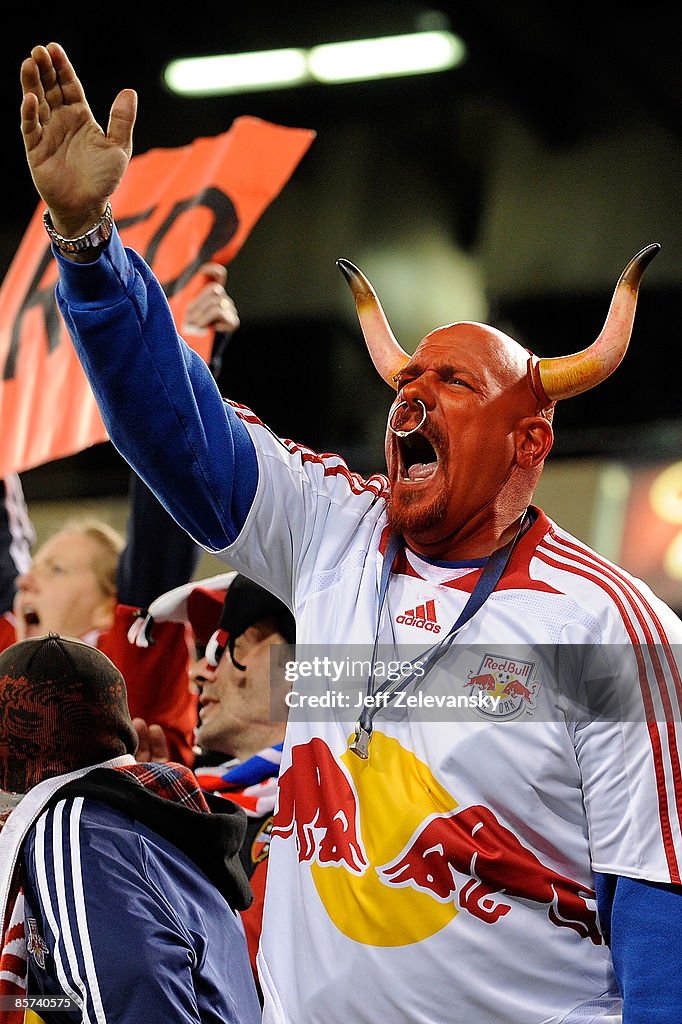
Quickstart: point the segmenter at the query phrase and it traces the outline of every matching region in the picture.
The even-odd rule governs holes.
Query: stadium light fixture
[[[466,46],[459,37],[449,31],[435,30],[401,35],[323,44],[306,50],[297,48],[177,59],[167,64],[163,75],[166,86],[175,94],[194,97],[280,89],[309,84],[339,84],[445,71],[460,65],[466,59]]]
[[[183,96],[205,96],[288,88],[309,81],[306,51],[301,49],[288,48],[274,50],[178,59],[169,63],[164,70],[163,76],[166,84],[171,91]]]
[[[430,31],[371,39],[324,44],[312,48],[308,53],[308,66],[311,76],[317,81],[324,83],[340,83],[435,72],[451,69],[463,61],[465,54],[464,43],[454,34],[443,31]]]

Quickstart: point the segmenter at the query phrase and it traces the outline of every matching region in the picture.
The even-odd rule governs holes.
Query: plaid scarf
[[[273,813],[276,799],[278,775],[281,761],[282,743],[264,749],[243,762],[233,759],[213,767],[206,766],[195,768],[195,774],[202,789],[219,797],[230,799],[243,808],[248,817],[255,818]]]
[[[26,995],[27,967],[27,955],[30,951],[31,936],[27,945],[24,922],[24,900],[16,867],[9,881],[0,952],[0,997],[20,997]],[[123,772],[131,776],[147,789],[166,799],[202,812],[208,812],[209,808],[193,773],[187,768],[179,764],[132,763],[111,765],[112,770]],[[24,1009],[8,1010],[2,1013],[3,1024],[22,1024],[24,1017]],[[65,779],[70,779],[76,774],[83,776],[83,771],[45,781],[51,783],[48,799],[57,794]],[[21,838],[22,843],[26,834],[46,805],[45,799],[29,822]],[[0,832],[11,816],[10,811],[0,822]]]

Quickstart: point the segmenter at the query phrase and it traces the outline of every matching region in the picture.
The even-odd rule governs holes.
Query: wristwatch
[[[108,201],[102,218],[91,228],[83,234],[74,238],[66,238],[58,233],[54,227],[48,209],[43,213],[43,222],[47,233],[56,249],[66,256],[81,253],[87,250],[93,251],[101,248],[108,242],[113,230],[113,217],[111,203]]]

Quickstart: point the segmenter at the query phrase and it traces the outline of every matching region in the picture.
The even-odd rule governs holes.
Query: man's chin
[[[420,493],[405,493],[403,487],[398,487],[391,495],[387,504],[387,516],[390,527],[394,530],[404,535],[431,529],[441,523],[446,513],[447,505],[445,495],[435,496],[424,491]]]

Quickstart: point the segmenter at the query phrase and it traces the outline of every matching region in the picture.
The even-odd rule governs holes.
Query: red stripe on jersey
[[[354,494],[362,494],[368,491],[372,492],[376,497],[387,496],[388,490],[388,481],[386,477],[380,474],[375,474],[365,480],[357,473],[350,471],[341,457],[333,453],[317,453],[293,441],[285,440],[284,443],[292,454],[299,454],[304,464],[308,462],[321,465],[325,476],[332,476],[339,475],[346,479]],[[334,465],[328,465],[327,459],[335,459],[340,460]]]
[[[249,407],[231,400],[225,400],[233,409],[239,418],[247,422],[258,425],[265,426],[265,425],[252,411]]]
[[[358,473],[350,471],[342,457],[334,453],[318,453],[303,445],[289,439],[281,438],[279,439],[292,454],[300,454],[303,462],[312,462],[322,465],[325,476],[341,475],[347,480],[354,494],[360,494],[370,491],[378,497],[388,495],[389,485],[387,477],[383,474],[374,474],[365,480]],[[239,418],[246,422],[268,428],[252,411],[249,407],[228,399],[228,404],[232,407]],[[337,464],[332,466],[326,464],[329,459],[338,460]]]
[[[679,819],[682,825],[682,774],[680,768],[680,759],[675,730],[675,716],[665,679],[663,667],[659,659],[657,644],[662,647],[667,665],[673,680],[679,709],[682,692],[682,679],[667,636],[664,627],[652,606],[619,568],[613,565],[594,552],[585,549],[579,545],[564,538],[555,537],[556,541],[575,552],[589,556],[599,569],[620,585],[625,593],[641,627],[650,652],[666,717],[666,729],[671,750],[671,767],[674,781],[676,805]],[[658,642],[653,636],[650,628],[642,612],[643,607],[654,625],[658,638]]]
[[[659,684],[663,684],[664,678],[663,667],[659,659],[656,644],[659,643],[665,654],[666,661],[674,683],[678,704],[682,695],[682,681],[676,661],[673,655],[670,643],[663,626],[652,606],[618,567],[613,565],[595,553],[563,538],[553,536],[556,543],[576,552],[575,557],[584,564],[590,565],[590,561],[613,581],[619,584],[636,616],[644,634],[646,644],[652,648],[651,656],[656,672],[656,677]],[[669,725],[674,721],[674,714],[667,687],[662,686],[661,696]],[[658,642],[653,636],[649,625],[642,612],[645,611],[653,623],[658,637]],[[672,740],[677,751],[676,739]]]
[[[650,686],[639,640],[630,614],[618,591],[630,607],[648,640],[659,690],[667,718],[666,728],[670,750],[670,764],[674,785],[674,797],[678,818],[682,825],[682,775],[671,704],[662,667],[655,650],[651,653],[653,638],[642,612],[642,605],[656,623],[659,634],[663,640],[665,634],[662,625],[646,600],[617,569],[591,551],[556,535],[552,531],[550,535],[556,546],[546,537],[543,544],[549,552],[574,559],[577,565],[557,561],[538,548],[537,558],[555,568],[576,574],[595,583],[608,594],[618,609],[631,642],[637,663],[641,692],[647,719],[647,726],[653,754],[659,806],[659,813],[663,842],[672,883],[677,884],[681,882],[670,821],[661,742],[656,723]],[[670,647],[666,637],[667,659],[675,681],[679,685],[679,674],[676,665],[670,659]],[[595,574],[598,570],[606,575],[614,586]]]

